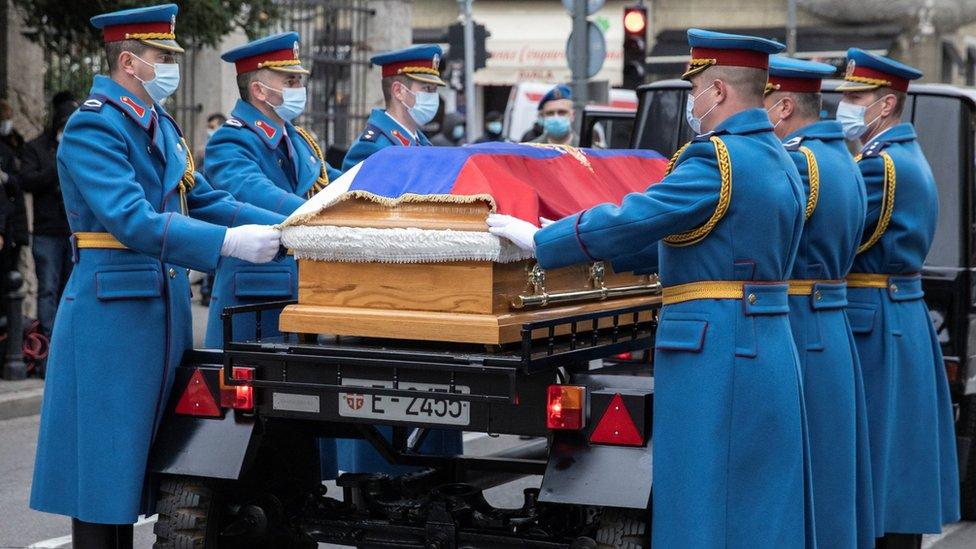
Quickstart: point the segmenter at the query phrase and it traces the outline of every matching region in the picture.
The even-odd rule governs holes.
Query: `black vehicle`
[[[956,415],[963,519],[976,520],[976,206],[973,195],[976,181],[976,90],[940,84],[919,84],[909,88],[903,119],[914,123],[920,144],[930,164],[938,186],[940,205],[940,214],[934,241],[922,272],[926,300],[941,344]],[[669,80],[642,86],[638,91],[640,101],[629,146],[633,148],[653,149],[668,157],[694,136],[685,119],[685,104],[690,84],[680,80]],[[621,124],[621,114],[598,111],[584,111],[582,138],[593,134],[587,129],[607,124]],[[836,90],[839,81],[824,81],[824,117],[832,118],[843,95]],[[587,147],[591,142],[583,139],[580,144]]]
[[[646,305],[524,324],[521,343],[490,349],[481,346],[291,334],[262,340],[259,312],[289,304],[284,302],[225,309],[225,334],[233,334],[233,321],[241,315],[257,315],[257,333],[254,341],[225,341],[224,351],[188,351],[177,371],[172,398],[154,444],[151,470],[162,476],[157,500],[156,547],[314,547],[316,541],[371,548],[537,547],[544,548],[646,547],[649,540],[651,469],[650,423],[653,386],[649,362],[596,363],[592,361],[652,348],[659,300],[649,299]],[[382,474],[343,474],[337,481],[342,498],[333,498],[320,481],[317,437],[366,438],[389,462],[419,467],[416,472],[392,479]],[[537,437],[492,456],[429,456],[416,453],[431,428]],[[544,475],[540,487],[526,489],[521,509],[498,509],[486,502],[482,490],[528,475]],[[392,443],[381,435],[376,425],[393,426]]]

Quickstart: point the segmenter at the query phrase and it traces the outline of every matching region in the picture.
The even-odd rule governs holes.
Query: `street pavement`
[[[39,418],[37,414],[0,420],[0,549],[17,548],[70,548],[70,520],[64,517],[36,512],[29,509],[28,504]],[[976,523],[958,523],[947,527],[941,536],[926,536],[923,549],[976,549]],[[494,506],[514,508],[521,506],[523,488],[539,485],[541,477],[528,477],[485,492],[486,498]],[[517,437],[491,437],[469,432],[465,437],[465,453],[479,455],[493,453],[520,443]],[[135,528],[135,548],[150,549],[154,538],[152,532],[155,516],[139,520]],[[207,309],[194,304],[194,335],[198,345],[203,338]],[[330,482],[330,493],[342,495]],[[320,549],[337,547],[320,543]],[[24,390],[36,389],[35,382]],[[0,389],[9,382],[0,381]]]

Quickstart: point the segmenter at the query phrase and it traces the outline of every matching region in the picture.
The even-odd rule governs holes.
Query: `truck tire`
[[[959,422],[958,434],[961,441],[968,440],[969,444],[966,471],[966,477],[961,479],[961,509],[962,519],[970,521],[976,520],[976,395],[969,395],[964,397]],[[961,452],[961,455],[967,455]]]
[[[156,538],[153,549],[191,549],[216,547],[217,531],[217,520],[211,520],[217,508],[218,498],[211,486],[203,481],[186,477],[169,477],[162,481],[159,488],[160,492],[157,505],[158,519],[154,527]]]
[[[263,493],[252,485],[233,486],[188,476],[171,476],[161,480],[157,502],[158,519],[154,527],[156,538],[153,549],[245,549],[271,547],[278,549],[310,549],[318,546],[315,542],[288,525],[279,501],[271,495]]]
[[[644,549],[650,547],[650,530],[648,526],[651,511],[641,511],[629,509],[614,509],[608,508],[603,511],[596,536],[597,546],[602,549],[618,548],[627,549]]]

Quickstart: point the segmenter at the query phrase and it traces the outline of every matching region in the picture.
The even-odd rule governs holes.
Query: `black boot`
[[[72,518],[72,548],[77,549],[133,549],[133,525],[122,525],[91,523]]]
[[[886,533],[884,537],[877,539],[876,545],[876,549],[920,549],[922,542],[922,534],[917,534]]]

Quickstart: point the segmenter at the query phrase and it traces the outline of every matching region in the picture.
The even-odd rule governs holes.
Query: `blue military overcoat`
[[[790,295],[790,321],[800,359],[810,440],[817,546],[841,549],[860,547],[871,549],[875,544],[869,446],[862,375],[846,314],[846,285],[843,281],[853,262],[863,229],[866,206],[865,184],[845,144],[842,127],[835,121],[820,121],[802,128],[786,137],[784,143],[799,171],[807,197],[807,216],[791,278],[813,284],[807,295]]]
[[[723,201],[728,209],[705,239],[687,246],[660,243],[660,278],[665,287],[702,281],[743,281],[747,299],[695,299],[663,307],[657,332],[655,362],[653,493],[653,547],[802,547],[812,543],[805,436],[799,365],[788,319],[787,281],[799,245],[805,199],[797,169],[776,137],[764,109],[749,109],[725,119],[712,134],[697,137],[681,154],[672,173],[643,193],[628,194],[620,206],[603,204],[540,229],[535,238],[538,261],[545,268],[632,256],[670,235],[702,227]],[[719,161],[716,136],[727,149],[730,165]],[[725,192],[720,167],[730,169],[730,192]]]
[[[901,123],[883,132],[864,147],[859,164],[867,188],[868,208],[862,247],[876,241],[856,257],[851,273],[890,274],[887,288],[849,288],[848,314],[858,350],[864,378],[872,457],[877,533],[938,533],[942,525],[959,520],[959,485],[953,414],[941,350],[923,296],[919,274],[935,234],[939,206],[935,181],[910,123]],[[894,197],[893,207],[886,216],[885,181],[889,181]],[[879,235],[879,221],[887,218],[886,229]],[[891,177],[885,177],[887,163]]]
[[[423,133],[418,131],[416,139],[382,109],[373,109],[363,133],[347,153],[343,165],[344,171],[357,164],[381,149],[390,146],[430,146],[430,142]],[[413,468],[391,466],[367,441],[356,439],[339,439],[337,442],[339,469],[346,472],[383,472],[391,474],[399,474],[413,470]],[[456,455],[462,452],[462,439],[460,431],[434,430],[428,436],[421,447],[421,452],[436,455]],[[381,427],[380,431],[389,439],[392,432],[389,428]]]
[[[322,163],[313,149],[291,123],[286,122],[284,127],[262,114],[256,107],[240,99],[226,123],[211,137],[206,147],[204,165],[207,177],[214,188],[227,191],[240,201],[288,216],[303,203],[321,175]],[[210,306],[205,344],[209,348],[221,348],[223,338],[223,325],[219,315],[225,307],[297,298],[297,267],[292,256],[277,262],[260,265],[229,257],[221,260],[217,270]],[[233,336],[237,340],[254,339],[255,323],[252,315],[242,315],[235,323]],[[262,318],[262,336],[278,335],[278,312],[264,312]],[[326,165],[329,180],[338,177],[340,172]]]
[[[389,146],[431,146],[430,142],[423,132],[418,130],[417,135],[413,136],[401,125],[382,109],[377,108],[372,110],[363,133],[352,146],[345,156],[342,170],[346,171],[379,150]]]
[[[283,216],[234,201],[227,193],[214,190],[200,174],[187,198],[189,216],[182,214],[178,186],[187,165],[187,152],[175,122],[158,105],[151,109],[109,77],[96,76],[90,96],[68,122],[58,152],[58,169],[69,223],[73,232],[108,232],[129,249],[77,249],[76,262],[57,312],[48,367],[30,504],[36,510],[72,516],[88,522],[126,524],[150,510],[151,502],[140,505],[151,441],[171,387],[174,371],[184,351],[192,346],[192,323],[187,269],[210,270],[216,268],[227,226],[251,223],[270,224],[282,222]]]

